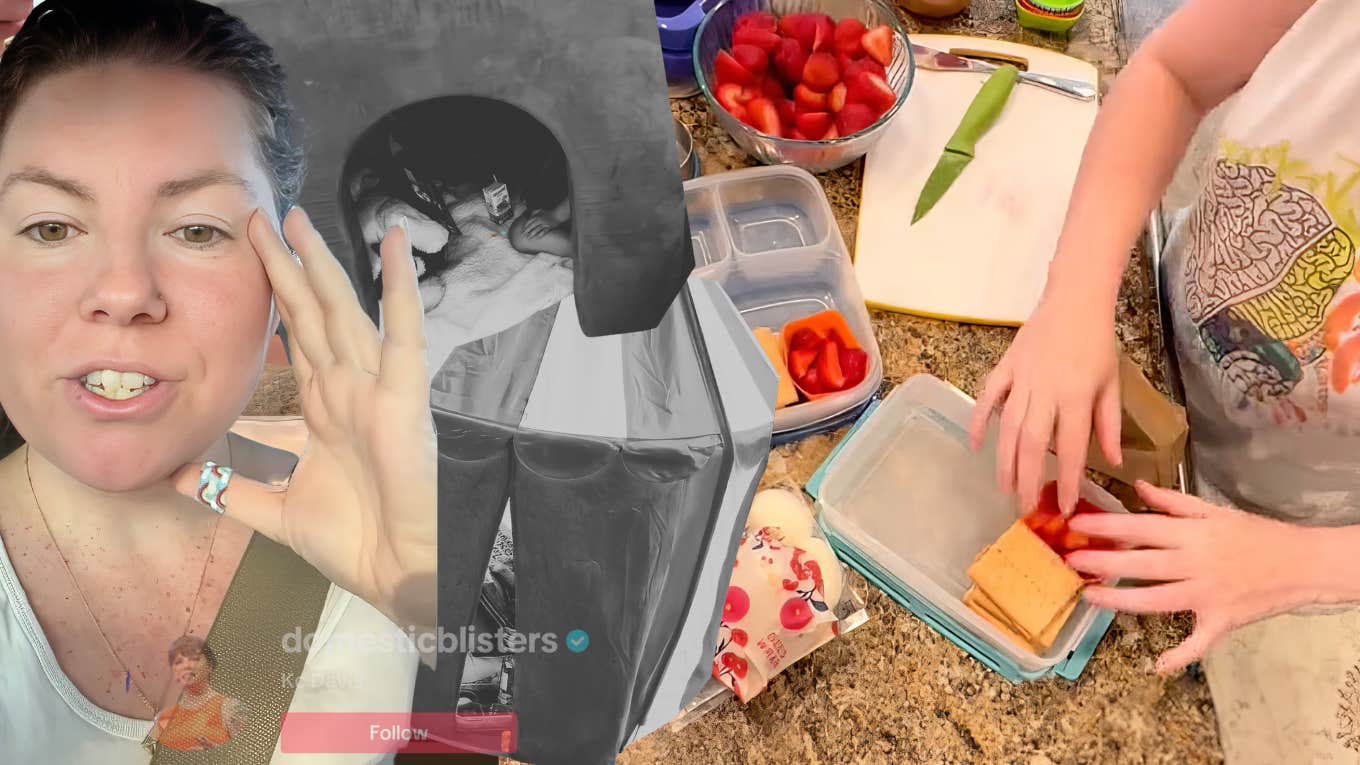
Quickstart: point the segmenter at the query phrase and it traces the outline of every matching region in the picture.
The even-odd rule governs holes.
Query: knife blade
[[[1004,66],[994,70],[969,106],[924,185],[913,215],[912,225],[929,212],[975,156],[976,143],[992,126],[1003,110],[1019,74],[1014,66]]]
[[[998,69],[996,65],[938,50],[916,43],[910,43],[916,65],[922,68],[940,71],[966,71],[990,74]],[[1094,99],[1097,94],[1096,88],[1081,80],[1057,77],[1029,72],[1019,72],[1019,80],[1031,84],[1080,100],[1088,101]]]

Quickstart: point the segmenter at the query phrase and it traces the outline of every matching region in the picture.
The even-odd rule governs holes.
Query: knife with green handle
[[[1012,66],[1004,66],[995,70],[988,78],[968,108],[960,124],[946,145],[943,153],[922,189],[912,220],[913,225],[928,213],[973,159],[977,141],[991,128],[1002,111],[1017,80],[1019,70]]]

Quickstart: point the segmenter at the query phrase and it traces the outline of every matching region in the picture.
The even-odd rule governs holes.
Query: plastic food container
[[[870,320],[852,268],[850,257],[822,188],[811,174],[793,166],[767,166],[722,173],[687,182],[685,188],[696,266],[695,275],[717,282],[731,299],[750,328],[764,326],[779,332],[787,323],[831,308],[839,312],[870,359],[864,381],[850,389],[776,410],[774,418],[774,441],[782,443],[838,427],[856,416],[876,394],[882,382],[883,365]]]
[[[995,488],[995,422],[983,451],[972,453],[965,430],[973,400],[949,384],[928,375],[917,375],[895,389],[869,413],[829,458],[808,488],[818,501],[820,524],[840,557],[904,606],[987,665],[1016,682],[1056,674],[1076,679],[1114,615],[1081,601],[1048,652],[1038,655],[1018,647],[965,605],[961,599],[971,584],[966,570],[983,548],[994,542],[1021,514],[1015,499]],[[1108,511],[1127,512],[1118,500],[1088,480],[1082,480],[1081,497]],[[1045,481],[1056,477],[1056,458],[1049,454]]]

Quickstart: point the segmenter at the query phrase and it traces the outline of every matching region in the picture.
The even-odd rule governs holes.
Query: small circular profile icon
[[[566,637],[566,642],[568,649],[574,653],[582,653],[589,647],[589,635],[583,630],[579,629],[575,629],[568,633]]]
[[[156,722],[156,742],[161,746],[180,751],[200,751],[214,748],[228,742],[245,727],[247,720],[245,707],[241,702],[212,688],[211,677],[217,665],[216,656],[204,640],[195,636],[187,635],[175,640],[167,653],[174,680],[181,690],[176,703],[158,714]]]

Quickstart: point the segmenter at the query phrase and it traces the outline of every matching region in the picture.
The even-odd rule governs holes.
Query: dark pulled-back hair
[[[286,79],[271,47],[249,29],[241,19],[215,6],[193,0],[47,0],[35,8],[0,58],[0,142],[23,95],[45,78],[82,67],[127,62],[156,66],[175,66],[223,79],[237,88],[249,109],[259,160],[270,179],[276,208],[281,218],[296,201],[304,173],[304,160],[295,113],[286,93]],[[23,442],[0,409],[0,458],[14,450]],[[92,154],[92,161],[99,161],[97,149]]]

